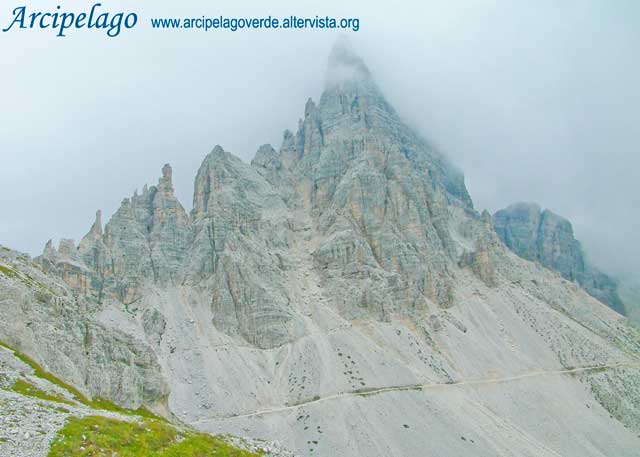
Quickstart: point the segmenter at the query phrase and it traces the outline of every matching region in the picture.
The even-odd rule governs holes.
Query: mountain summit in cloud
[[[404,123],[380,92],[362,60],[340,41],[330,54],[327,86],[318,103],[308,100],[296,131],[285,131],[279,150],[263,144],[249,165],[218,145],[204,158],[194,181],[193,210],[188,214],[173,193],[171,167],[164,165],[158,184],[126,198],[102,230],[100,215],[77,249],[70,240],[56,250],[49,244],[42,256],[31,262],[8,250],[0,259],[0,311],[10,318],[0,321],[0,340],[20,349],[88,396],[103,396],[129,409],[143,406],[207,432],[273,439],[302,456],[496,456],[635,456],[639,442],[640,334],[626,319],[556,273],[512,253],[495,232],[491,215],[475,211],[462,174],[450,161]]]

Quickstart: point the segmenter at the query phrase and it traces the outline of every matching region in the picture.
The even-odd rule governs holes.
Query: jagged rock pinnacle
[[[171,181],[172,175],[172,169],[170,165],[168,163],[163,166],[162,171],[163,177]]]
[[[267,163],[273,160],[279,156],[271,144],[262,144],[259,148],[252,162],[263,166]]]
[[[206,214],[210,197],[212,192],[212,186],[216,185],[215,173],[213,169],[220,161],[224,160],[226,153],[220,145],[215,145],[211,152],[205,157],[200,166],[195,179],[194,190],[192,215],[195,217]]]
[[[282,168],[282,162],[279,155],[275,150],[270,144],[265,144],[260,146],[254,158],[251,163],[254,166],[262,167],[267,169],[274,170],[278,170]]]
[[[370,72],[364,62],[353,50],[346,37],[340,37],[333,47],[328,59],[327,76],[326,82],[327,88],[347,82],[362,82],[369,81],[371,77]]]
[[[312,98],[308,98],[308,99],[305,105],[305,117],[310,115],[316,108],[316,106]]]
[[[220,145],[216,145],[212,150],[209,156],[214,157],[219,156],[223,156],[225,153],[224,149]]]
[[[102,214],[100,209],[99,208],[96,212],[96,216],[95,221],[91,229],[91,231],[101,236],[102,234],[102,227],[101,214]]]
[[[172,175],[172,169],[169,164],[165,164],[162,169],[162,176],[159,180],[158,187],[160,190],[168,194],[173,194]]]
[[[392,107],[386,100],[365,63],[354,51],[345,38],[338,40],[332,49],[329,56],[327,66],[325,88],[316,109],[320,112],[319,117],[333,125],[336,121],[352,127],[369,129],[377,124],[379,128],[386,129],[392,124],[391,130],[396,130],[396,126],[406,129]],[[339,117],[346,114],[341,121],[328,119],[334,117]],[[309,111],[310,106],[308,102],[305,114]]]
[[[49,239],[45,245],[42,255],[44,258],[49,259],[53,258],[58,253],[53,245],[53,243],[52,239]]]
[[[73,239],[61,239],[59,243],[58,252],[61,255],[74,259],[77,257],[77,250]]]
[[[102,222],[101,217],[101,211],[99,208],[96,212],[95,220],[89,231],[82,239],[78,247],[78,248],[81,253],[85,252],[97,241],[103,236]]]

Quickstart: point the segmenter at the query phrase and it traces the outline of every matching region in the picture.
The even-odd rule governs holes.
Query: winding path
[[[449,383],[437,383],[417,384],[366,389],[354,391],[341,392],[327,396],[306,401],[293,405],[260,410],[249,413],[203,419],[190,422],[191,426],[211,422],[254,417],[276,413],[293,411],[303,407],[336,399],[351,397],[375,395],[391,392],[398,392],[412,390],[420,390],[456,387],[461,386],[495,384],[520,380],[528,378],[544,376],[553,376],[619,368],[640,368],[640,363],[634,362],[621,362],[610,364],[598,365],[558,370],[539,370],[526,372],[522,374],[499,378],[463,380]]]

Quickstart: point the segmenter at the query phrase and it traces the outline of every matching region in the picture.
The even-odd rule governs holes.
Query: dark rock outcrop
[[[540,263],[546,267],[561,274],[566,280],[575,281],[591,295],[621,314],[625,314],[624,305],[617,292],[618,285],[616,281],[587,262],[579,241],[574,238],[573,228],[570,222],[547,209],[542,210],[536,203],[516,203],[495,213],[493,219],[496,232],[507,246],[522,258]]]

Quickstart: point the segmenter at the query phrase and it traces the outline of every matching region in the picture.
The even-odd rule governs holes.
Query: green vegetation
[[[181,431],[167,424],[153,420],[142,422],[125,422],[98,416],[91,416],[83,418],[72,417],[54,440],[48,456],[50,457],[116,455],[122,457],[257,457],[257,454],[235,448],[219,438],[205,434]]]
[[[0,265],[0,273],[1,273],[7,277],[11,278],[15,278],[17,275],[17,273],[13,270],[9,268],[4,265]]]
[[[68,391],[78,402],[94,409],[99,409],[129,415],[135,415],[158,420],[164,420],[151,412],[145,408],[139,408],[135,410],[129,410],[118,406],[111,401],[99,398],[89,399],[85,396],[73,386],[63,381],[51,373],[47,371],[36,362],[28,356],[5,344],[0,343],[0,347],[3,347],[13,352],[14,356],[32,368],[34,371],[35,376],[46,380]]]
[[[68,391],[81,402],[84,403],[85,398],[77,389],[61,380],[57,377],[47,371],[31,358],[11,347],[3,343],[0,343],[1,346],[13,352],[14,356],[33,369],[35,376],[46,380]]]
[[[8,278],[16,279],[23,283],[27,287],[36,289],[54,295],[54,292],[50,288],[43,284],[37,281],[30,275],[23,271],[14,269],[9,267],[5,265],[0,265],[0,274],[1,274]]]
[[[143,417],[148,419],[152,419],[160,421],[165,421],[165,419],[156,415],[147,409],[145,408],[140,408],[133,410],[126,409],[119,406],[108,400],[100,398],[95,398],[91,400],[85,398],[81,401],[82,403],[95,409],[99,409],[127,415],[134,415]]]
[[[55,394],[51,394],[46,392],[42,390],[30,383],[22,379],[18,379],[11,387],[11,390],[20,394],[37,398],[45,400],[69,404],[73,404],[72,402],[59,395]]]

